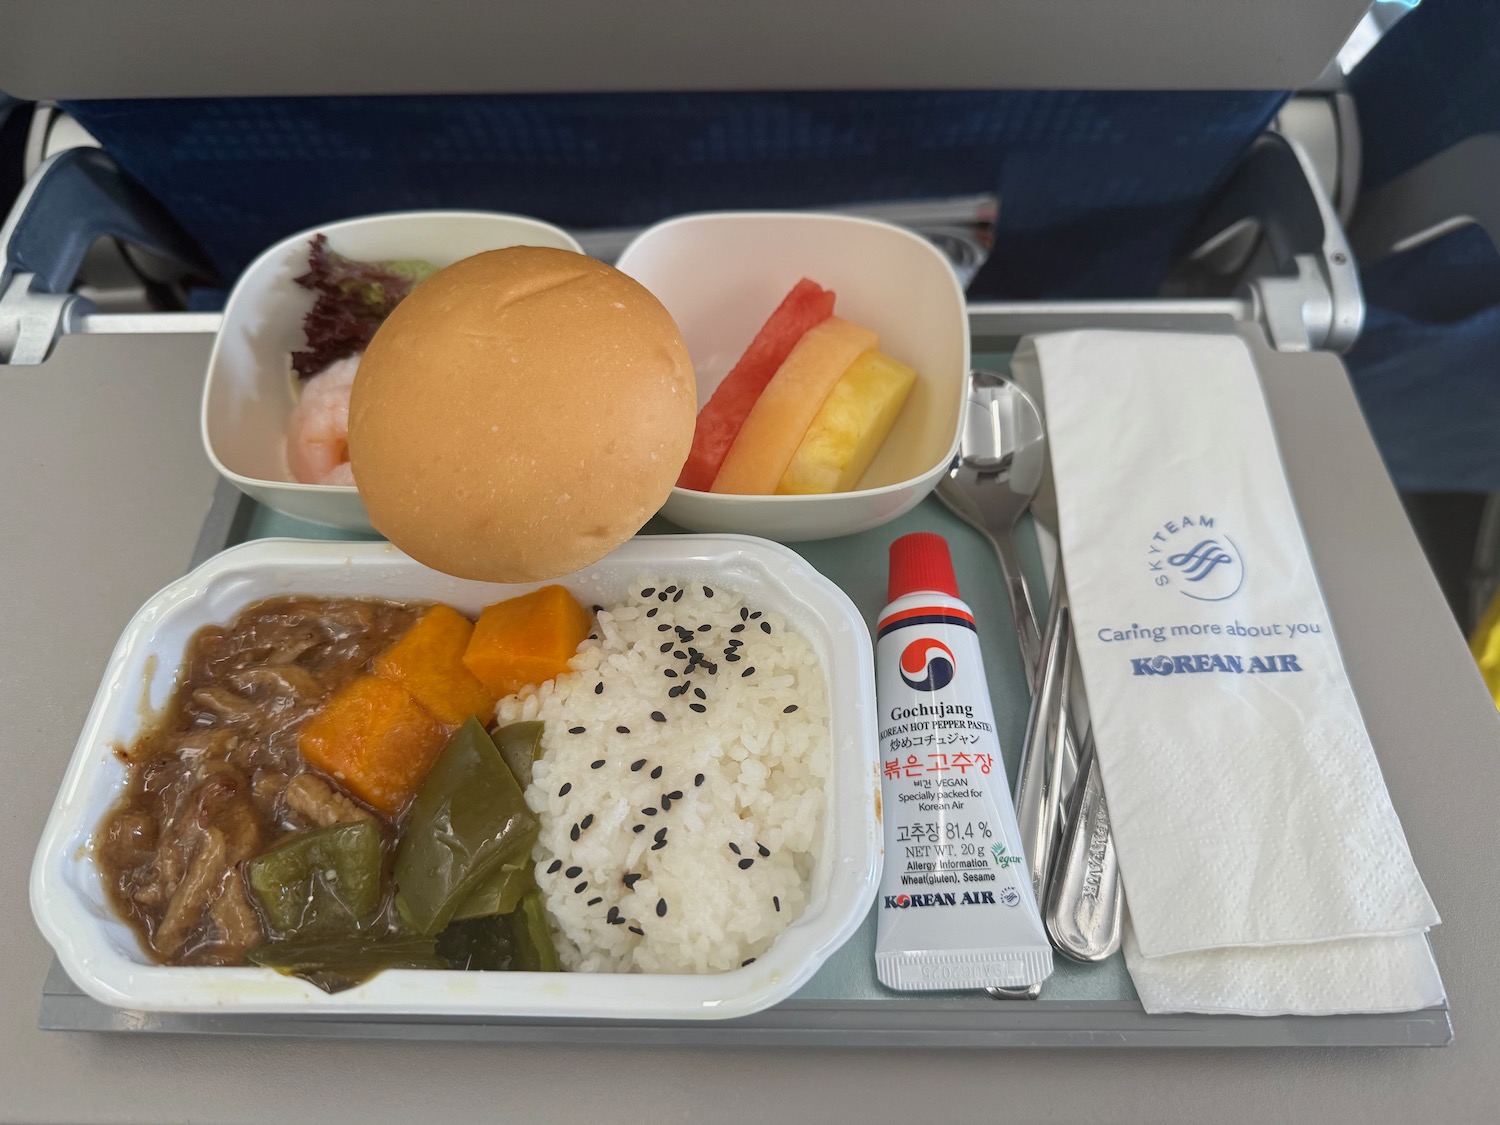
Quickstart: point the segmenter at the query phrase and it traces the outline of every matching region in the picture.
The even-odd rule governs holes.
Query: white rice
[[[830,751],[826,683],[816,652],[776,614],[762,611],[732,590],[693,583],[683,587],[648,577],[636,582],[627,601],[598,613],[598,638],[582,645],[568,675],[500,702],[499,721],[543,720],[543,753],[525,797],[542,822],[535,857],[537,881],[546,898],[561,962],[569,971],[701,973],[734,969],[758,956],[805,910],[821,829]],[[692,660],[689,645],[715,666],[683,671]],[[672,698],[668,691],[687,682],[692,686]],[[692,630],[693,640],[682,640],[675,628]]]

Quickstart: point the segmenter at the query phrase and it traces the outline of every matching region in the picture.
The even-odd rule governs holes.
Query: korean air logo
[[[1235,542],[1218,525],[1215,517],[1201,514],[1166,521],[1153,532],[1147,551],[1147,568],[1157,586],[1174,589],[1184,596],[1197,601],[1214,602],[1227,600],[1237,594],[1243,585],[1246,569],[1243,556]]]
[[[932,638],[921,638],[908,644],[902,652],[900,662],[900,676],[908,686],[919,691],[930,692],[940,690],[952,682],[955,674],[955,660],[952,652],[944,643]]]

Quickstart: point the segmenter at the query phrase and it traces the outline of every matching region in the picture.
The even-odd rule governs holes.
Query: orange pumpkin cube
[[[525,595],[489,606],[480,615],[462,661],[482,683],[498,696],[509,695],[528,685],[537,685],[561,675],[590,631],[592,618],[565,587],[553,584]]]
[[[382,813],[394,817],[413,796],[448,741],[452,729],[439,722],[399,683],[369,674],[356,679],[335,693],[302,727],[298,745],[305,762],[333,778],[348,791]]]
[[[422,706],[443,723],[454,726],[460,725],[471,716],[486,725],[493,719],[496,696],[483,685],[464,664],[463,657],[475,627],[467,618],[447,605],[437,604],[428,609],[403,637],[374,660],[374,674],[400,683]]]

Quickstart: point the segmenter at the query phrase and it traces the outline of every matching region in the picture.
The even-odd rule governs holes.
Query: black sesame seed
[[[642,877],[642,873],[628,873],[624,875],[622,880],[627,889],[633,889],[634,885]]]
[[[658,766],[653,768],[650,775],[652,779],[658,779],[661,777],[663,770],[663,766]]]
[[[574,735],[584,733],[586,729],[585,727],[580,725],[569,728],[569,733]]]
[[[764,633],[769,634],[772,632],[772,628],[769,622],[762,621],[760,625],[761,629]]]
[[[580,823],[580,827],[585,830],[591,827],[591,826],[594,821],[594,814],[591,813],[586,815]]]
[[[588,887],[588,883],[586,880],[578,883],[574,888],[574,893],[581,893]]]
[[[640,594],[641,598],[648,598],[656,593],[656,589],[653,587],[649,587],[642,590]]]
[[[660,607],[653,607],[647,611],[646,617],[649,619],[656,617]]]
[[[662,849],[666,846],[667,841],[663,839],[664,840],[659,840],[653,844],[650,850],[654,851]]]
[[[750,858],[745,858],[738,861],[738,866],[741,870],[745,870],[753,866],[754,860]]]
[[[595,694],[602,694],[604,690],[604,685],[602,681],[595,684],[594,690]]]
[[[669,690],[668,695],[669,698],[676,698],[684,693],[687,689],[687,684],[675,686]]]
[[[562,864],[561,860],[554,860],[547,870],[547,874],[554,874],[561,868]]]
[[[679,590],[674,594],[672,599],[674,603],[680,601],[684,593],[684,590]]]
[[[676,649],[673,653],[674,658],[681,660],[688,660],[688,655],[680,649]]]
[[[631,729],[626,726],[622,725],[617,725],[615,729],[618,734],[629,734]]]
[[[637,927],[632,925],[628,927],[630,931],[640,936],[644,936],[644,931]]]
[[[731,663],[738,662],[741,658],[735,651],[730,651],[725,654],[724,659]]]
[[[611,924],[615,924],[622,921],[619,914],[619,909],[617,905],[612,905],[607,913],[606,918],[607,922]]]
[[[660,646],[659,652],[666,653],[670,651],[673,647],[672,642],[668,641]]]
[[[776,912],[780,912],[780,903],[779,896],[773,896],[773,905]]]
[[[558,796],[561,797],[565,796],[570,792],[572,787],[570,782],[562,784],[558,792]]]
[[[666,623],[662,623],[657,626],[658,631],[661,632],[669,631],[672,627]],[[655,612],[655,609],[650,612]]]
[[[714,597],[714,592],[712,588],[706,585],[702,587],[705,598],[710,598]]]
[[[712,626],[708,624],[703,624],[698,627],[698,632],[706,632],[711,631]]]
[[[564,873],[566,878],[571,879],[576,879],[581,875],[582,871],[581,866],[575,865],[567,868]]]
[[[669,811],[672,803],[670,796],[663,795],[661,799],[661,806],[663,811]]]
[[[679,589],[675,584],[665,587],[665,592],[669,594],[673,593]]]
[[[744,642],[736,637],[727,642],[729,647],[736,649],[743,646]]]
[[[644,831],[646,826],[643,824],[638,824],[633,827],[632,831],[635,833],[639,833]]]
[[[741,621],[747,620],[749,616],[749,610],[745,607],[741,607],[739,616]]]
[[[657,599],[662,602],[667,601],[669,595],[663,592],[657,594]]]
[[[654,722],[663,723],[666,721],[666,716],[660,711],[652,711],[651,716]]]
[[[786,706],[783,710],[783,714],[792,714],[798,710],[798,705],[794,704]]]
[[[662,671],[666,678],[677,678],[679,674],[675,669],[667,668]]]
[[[747,678],[755,673],[755,666],[751,666],[743,670],[741,674],[742,678]]]
[[[658,809],[653,806],[648,806],[641,810],[644,815],[651,816],[657,815]]]
[[[754,962],[757,958],[751,957],[742,962],[742,967],[748,966]]]
[[[755,611],[750,613],[749,618],[751,620],[756,620],[762,617],[761,611]]]
[[[662,828],[658,829],[654,835],[654,839],[661,840],[666,837],[668,830],[665,826]]]
[[[694,695],[701,700],[706,700],[706,694],[702,688],[694,688]]]
[[[729,849],[735,854],[738,855],[742,854],[741,850],[737,844],[732,842],[728,844]]]
[[[672,800],[680,800],[683,798],[683,794],[681,790],[673,790],[669,794],[665,795]]]
[[[757,848],[761,857],[768,858],[771,853],[765,846],[757,842]]]
[[[596,896],[586,901],[586,906],[593,906],[603,901],[602,896]]]
[[[745,626],[741,623],[733,626],[730,630],[731,633],[739,633],[743,631]]]
[[[659,898],[655,909],[658,917],[665,917],[668,911],[668,906],[665,898]]]
[[[705,662],[705,666],[710,675],[716,675],[718,670],[717,664],[712,662]]]
[[[637,760],[631,764],[630,768],[631,772],[639,772],[639,770],[643,768],[646,763],[647,759],[642,758]]]
[[[702,786],[705,780],[705,774],[699,773],[695,775],[694,782],[695,786]]]
[[[596,770],[601,768],[606,764],[606,760],[602,759],[591,761],[591,768]]]
[[[571,827],[569,835],[572,841],[577,842],[580,837],[580,827],[576,823]]]
[[[696,713],[705,713],[707,709],[706,706],[700,703],[692,703],[689,708]]]

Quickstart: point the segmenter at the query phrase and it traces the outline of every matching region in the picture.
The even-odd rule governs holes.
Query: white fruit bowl
[[[645,230],[626,249],[616,264],[660,299],[679,325],[694,362],[700,409],[792,286],[804,276],[837,293],[835,314],[871,329],[881,337],[881,350],[916,369],[919,378],[896,426],[853,492],[810,496],[729,495],[674,488],[661,513],[668,520],[689,530],[740,532],[788,542],[832,537],[863,531],[892,520],[915,506],[934,488],[958,449],[970,354],[965,294],[945,256],[927,240],[902,228],[874,220],[826,214],[727,212],[692,215],[667,221]]]

